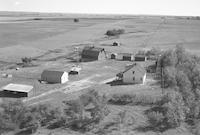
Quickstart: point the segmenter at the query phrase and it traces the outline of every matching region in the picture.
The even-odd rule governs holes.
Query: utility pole
[[[164,72],[163,68],[164,70],[164,64],[162,60],[161,61],[161,66],[160,64],[161,68],[161,82],[162,94],[164,94],[164,79],[163,78]]]
[[[77,65],[79,65],[80,55],[79,51],[79,47],[75,47],[74,49],[77,56],[76,63],[77,61]]]

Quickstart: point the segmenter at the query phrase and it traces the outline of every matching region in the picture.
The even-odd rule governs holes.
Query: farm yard
[[[145,73],[145,84],[118,84],[116,75],[123,72],[125,68],[134,63],[140,64],[146,68],[151,65],[155,64],[155,60],[140,61],[117,59],[111,59],[108,57],[105,60],[85,61],[79,61],[79,54],[87,46],[91,46],[95,48],[104,48],[107,56],[111,55],[112,53],[121,54],[127,53],[136,55],[139,52],[144,52],[154,48],[163,51],[170,49],[174,49],[178,44],[187,49],[187,52],[198,55],[200,54],[200,21],[195,19],[190,19],[168,16],[115,16],[75,15],[39,14],[27,14],[20,18],[20,13],[13,16],[0,15],[0,88],[10,83],[24,84],[33,86],[31,97],[22,98],[22,103],[29,107],[32,107],[45,104],[50,104],[51,106],[63,108],[65,102],[72,101],[77,99],[81,100],[82,95],[91,97],[91,90],[97,91],[99,95],[104,95],[108,98],[108,102],[107,106],[110,112],[98,125],[99,127],[84,133],[87,134],[111,134],[158,135],[192,135],[192,132],[184,125],[161,132],[147,128],[148,119],[145,113],[166,93],[162,91],[159,80],[155,79],[156,73]],[[69,75],[69,81],[63,84],[55,83],[41,83],[41,73],[47,69],[64,71],[69,72],[71,68],[78,64],[81,68],[80,74],[76,75]],[[41,127],[33,134],[37,135],[50,134],[58,135],[71,134],[83,134],[83,133],[69,128],[62,128],[48,129]],[[0,103],[13,99],[4,96],[0,90]],[[109,36],[107,30],[119,30],[116,36]],[[23,58],[31,58],[31,64],[23,62]],[[119,42],[120,46],[113,46],[113,42]],[[11,131],[5,135],[11,135],[15,133]],[[74,18],[79,18],[79,21],[74,22]],[[123,96],[129,99],[124,101]]]

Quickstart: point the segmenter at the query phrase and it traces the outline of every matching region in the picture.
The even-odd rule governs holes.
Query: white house
[[[64,83],[68,81],[68,73],[64,71],[58,71],[48,70],[44,70],[41,75],[41,81],[44,81],[50,83]]]
[[[135,64],[137,63],[133,64],[128,66],[126,66],[125,70],[117,75],[123,82],[123,83],[128,84],[144,84],[146,79],[146,71],[144,67],[139,64]]]

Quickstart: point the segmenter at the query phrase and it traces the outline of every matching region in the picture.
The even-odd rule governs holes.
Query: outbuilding
[[[135,55],[135,61],[146,61],[147,59],[148,58],[144,55],[140,55],[139,54]]]
[[[64,83],[68,81],[68,73],[64,71],[60,71],[50,70],[44,70],[41,75],[41,81],[44,81],[50,83]]]
[[[134,64],[126,66],[124,71],[119,73],[118,75],[117,73],[117,77],[121,80],[122,80],[123,83],[128,84],[144,84],[146,79],[146,71],[144,67],[143,67],[139,64],[134,63]]]
[[[112,59],[116,59],[117,57],[117,53],[112,53],[110,57]]]
[[[33,92],[32,93],[33,86],[29,85],[19,84],[15,84],[11,83],[7,85],[2,88],[4,96],[6,97],[10,96],[8,97],[18,97],[16,98],[25,97],[29,97],[31,96]]]
[[[81,57],[83,61],[91,61],[98,60],[102,60],[106,59],[106,53],[104,48],[101,48],[92,46],[90,47],[91,46],[88,46],[84,47],[84,48],[82,52]]]
[[[113,42],[112,46],[119,46],[122,45],[118,42]]]
[[[122,60],[125,61],[133,61],[134,59],[134,55],[130,53],[123,53],[122,56]]]

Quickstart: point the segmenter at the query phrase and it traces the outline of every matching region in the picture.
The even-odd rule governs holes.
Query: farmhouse
[[[92,46],[94,47],[88,47],[88,46],[84,48],[82,52],[81,57],[83,61],[86,60],[102,60],[106,59],[106,53],[104,48],[100,48],[96,47]]]
[[[68,73],[63,71],[58,71],[48,70],[44,70],[41,75],[41,81],[44,81],[50,83],[64,83],[68,81]]]
[[[148,58],[144,55],[137,54],[136,56],[135,54],[135,61],[146,61],[147,59]]]
[[[134,60],[134,55],[130,53],[123,53],[122,56],[122,60],[125,61],[130,61]]]
[[[25,97],[30,97],[30,96],[32,93],[33,86],[30,85],[16,84],[11,83],[7,85],[2,88],[4,93],[5,97],[9,96],[10,97],[18,97],[16,98]]]
[[[139,64],[135,64],[137,63],[130,65],[125,67],[125,70],[122,72],[118,74],[117,73],[117,77],[123,81],[123,83],[128,84],[144,84],[146,79],[146,71],[144,67],[143,67]]]

